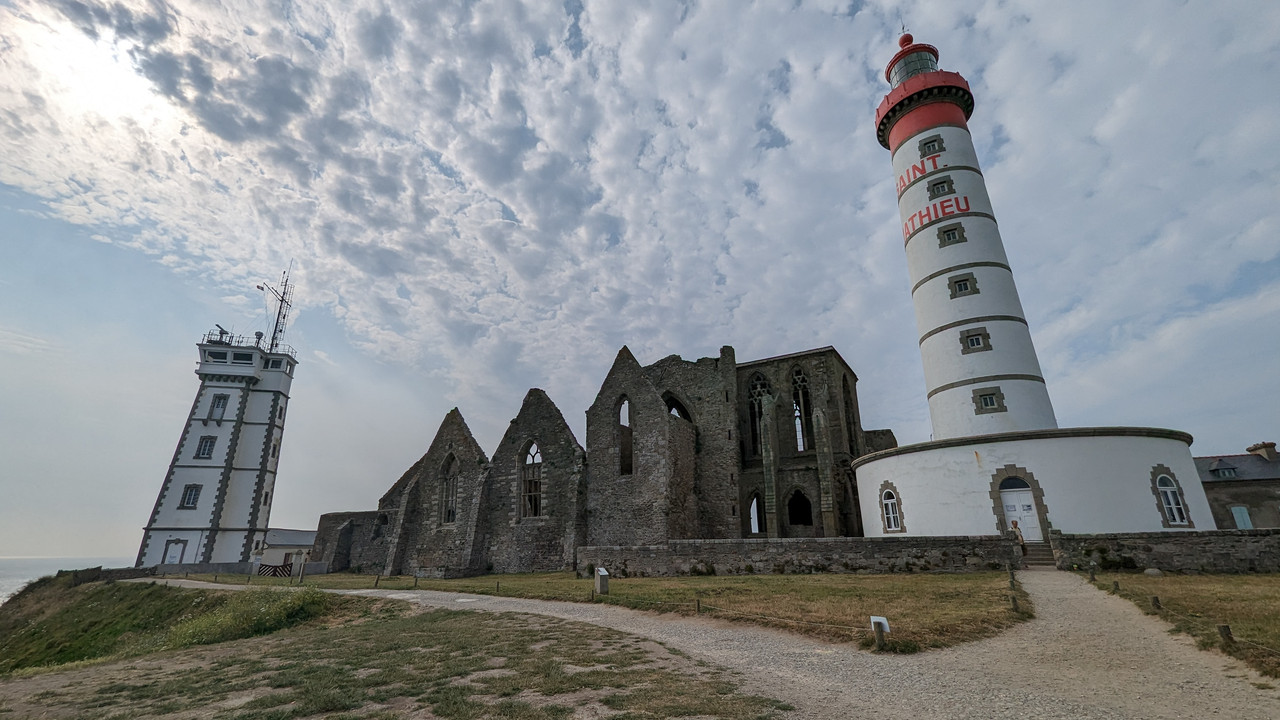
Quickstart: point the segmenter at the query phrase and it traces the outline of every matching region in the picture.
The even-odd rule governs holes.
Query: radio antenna
[[[257,286],[257,288],[271,293],[277,301],[277,308],[274,326],[271,335],[268,352],[275,352],[283,338],[292,304],[293,286],[290,281],[290,277],[293,261],[291,261],[289,267],[282,274],[279,289],[266,283]]]

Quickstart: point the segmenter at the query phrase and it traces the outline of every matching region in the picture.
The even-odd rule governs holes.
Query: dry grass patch
[[[1010,591],[1007,572],[961,574],[928,574],[859,575],[837,574],[613,578],[610,583],[611,595],[594,597],[594,601],[653,611],[692,614],[699,612],[732,621],[766,625],[834,641],[871,645],[870,615],[887,616],[893,629],[888,637],[890,650],[912,652],[925,648],[939,648],[993,636],[1033,615],[1030,599],[1020,588]],[[501,575],[447,580],[419,579],[416,586],[420,589],[576,602],[591,601],[593,583],[570,572]],[[306,582],[324,588],[345,589],[373,587],[372,575],[333,574],[309,577]],[[416,585],[413,577],[392,577],[379,580],[380,589],[411,589]],[[1013,612],[1009,598],[1011,592],[1018,597],[1020,612]]]
[[[1119,582],[1121,595],[1132,601],[1149,614],[1159,614],[1174,625],[1174,630],[1194,637],[1201,648],[1217,647],[1232,656],[1242,660],[1263,674],[1280,678],[1280,574],[1258,575],[1168,575],[1153,577],[1140,574],[1098,574],[1096,586],[1110,592],[1114,582]],[[1229,645],[1223,644],[1216,627],[1220,624],[1229,624],[1237,641]],[[1165,611],[1154,611],[1151,601],[1152,596],[1158,597]]]
[[[17,716],[59,718],[106,717],[166,717],[220,720],[283,720],[318,716],[344,718],[422,717],[467,719],[520,718],[531,720],[613,716],[631,718],[698,717],[749,720],[778,717],[790,707],[768,699],[745,695],[717,669],[704,667],[671,653],[651,641],[604,628],[532,615],[438,610],[404,617],[382,616],[348,626],[297,628],[266,637],[224,644],[217,649],[160,654],[129,667],[109,666],[90,676],[69,675],[59,684],[46,675],[40,685],[24,685],[25,680],[0,681],[0,695],[10,699]]]

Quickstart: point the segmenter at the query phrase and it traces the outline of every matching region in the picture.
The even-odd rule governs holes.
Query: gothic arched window
[[[767,532],[766,516],[763,503],[761,496],[758,493],[753,495],[749,505],[750,521],[750,533],[755,534]]]
[[[812,410],[809,387],[807,377],[801,368],[796,367],[792,374],[793,404],[793,416],[797,451],[802,451],[814,449]]]
[[[618,412],[619,467],[619,475],[628,476],[633,473],[633,433],[630,421],[630,402],[624,395],[620,401]]]
[[[457,458],[450,453],[441,468],[441,519],[443,523],[454,523],[457,518],[457,483],[459,471]]]
[[[1157,480],[1157,486],[1161,500],[1165,510],[1165,515],[1171,525],[1182,525],[1187,524],[1187,517],[1179,490],[1172,479],[1162,474]]]
[[[525,455],[521,470],[522,497],[521,506],[521,518],[541,517],[543,513],[542,492],[542,457],[536,442],[531,442]]]
[[[812,507],[811,503],[802,491],[796,490],[792,495],[787,505],[788,511],[788,523],[793,526],[813,526],[812,513]]]
[[[751,379],[749,386],[749,416],[751,449],[752,455],[759,456],[763,454],[763,434],[764,398],[772,394],[770,386],[766,378],[761,373],[756,373]]]

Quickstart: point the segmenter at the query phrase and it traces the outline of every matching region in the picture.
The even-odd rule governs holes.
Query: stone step
[[[1027,554],[1023,559],[1024,565],[1056,565],[1051,546],[1047,543],[1027,543]]]

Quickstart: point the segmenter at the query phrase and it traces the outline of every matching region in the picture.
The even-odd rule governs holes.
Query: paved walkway
[[[1216,653],[1197,651],[1187,637],[1171,635],[1165,622],[1142,613],[1130,602],[1098,591],[1073,574],[1046,569],[1022,571],[1018,576],[1035,603],[1037,618],[991,639],[913,655],[880,655],[765,628],[710,619],[649,614],[609,605],[554,602],[427,591],[357,590],[345,594],[397,598],[427,606],[535,613],[595,624],[655,639],[690,655],[741,672],[744,691],[783,700],[795,706],[797,718],[976,719],[1214,718],[1280,720],[1280,691],[1254,688],[1263,679],[1236,661]],[[177,580],[173,584],[209,586]]]

